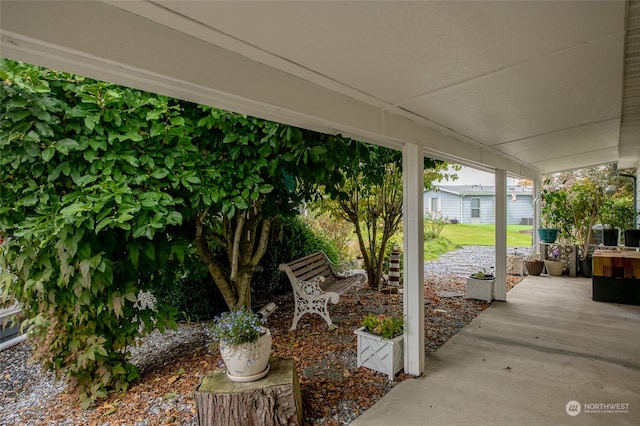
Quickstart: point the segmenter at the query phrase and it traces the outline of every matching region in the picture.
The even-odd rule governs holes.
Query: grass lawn
[[[425,240],[424,253],[425,260],[434,260],[448,251],[454,250],[462,246],[495,246],[495,225],[477,225],[455,224],[446,224],[439,238],[434,240]],[[531,237],[532,226],[522,225],[507,225],[507,246],[530,246],[532,242]],[[529,231],[528,233],[522,231]]]
[[[456,245],[463,246],[491,246],[495,245],[495,225],[478,225],[456,224],[447,224],[440,235]],[[532,242],[531,237],[532,226],[524,225],[507,225],[507,246],[530,246]],[[527,233],[522,231],[530,231]]]

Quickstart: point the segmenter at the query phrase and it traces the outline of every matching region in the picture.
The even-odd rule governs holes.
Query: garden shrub
[[[185,263],[174,262],[167,268],[163,272],[161,283],[152,290],[159,306],[169,306],[177,310],[179,320],[186,321],[210,320],[227,309],[219,290],[211,278],[206,268],[199,260],[195,251],[191,250],[185,257]]]
[[[448,222],[447,218],[429,211],[427,211],[424,216],[424,240],[433,240],[438,238],[444,227],[444,225]]]
[[[292,291],[286,274],[278,269],[279,264],[288,262],[321,250],[325,252],[331,261],[337,263],[339,259],[338,251],[332,242],[314,233],[308,225],[298,216],[290,218],[282,218],[274,231],[278,236],[270,242],[266,253],[261,262],[263,270],[254,274],[252,290],[255,300],[266,300],[271,294],[282,294]]]

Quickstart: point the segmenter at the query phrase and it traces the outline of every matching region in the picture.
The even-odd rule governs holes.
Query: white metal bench
[[[291,283],[294,295],[295,307],[293,322],[290,330],[296,330],[298,322],[302,316],[308,313],[317,313],[326,321],[329,327],[333,326],[328,310],[328,301],[337,304],[339,300],[339,295],[353,289],[358,302],[360,301],[356,286],[366,280],[365,274],[359,273],[354,273],[347,275],[339,274],[338,265],[332,264],[324,252],[318,252],[285,264],[280,264],[279,269],[285,271]]]

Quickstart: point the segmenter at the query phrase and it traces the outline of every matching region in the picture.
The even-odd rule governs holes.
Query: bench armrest
[[[309,281],[301,281],[297,280],[295,285],[293,286],[297,294],[297,296],[309,301],[330,299],[332,303],[336,304],[339,300],[339,295],[335,292],[327,292],[321,289],[319,283],[325,280],[319,276]]]

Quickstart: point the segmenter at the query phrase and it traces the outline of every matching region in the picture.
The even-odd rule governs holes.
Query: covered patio
[[[423,425],[447,425],[480,424],[503,425],[578,424],[582,425],[623,424],[640,424],[640,369],[638,337],[640,333],[640,306],[601,303],[591,300],[591,279],[530,275],[508,293],[508,303],[495,303],[430,356],[426,360],[424,377],[401,382],[375,405],[354,421],[351,425],[384,426],[392,424]]]
[[[339,134],[404,151],[404,262],[406,334],[405,339],[405,372],[418,376],[425,372],[423,312],[423,156],[430,156],[496,173],[496,299],[506,300],[506,176],[533,179],[538,192],[544,174],[602,164],[614,164],[640,174],[638,70],[640,8],[637,1],[549,2],[255,2],[147,1],[4,1],[0,2],[1,55],[15,59],[332,134]],[[613,336],[614,341],[626,343],[625,336]],[[473,340],[480,347],[487,342]]]

